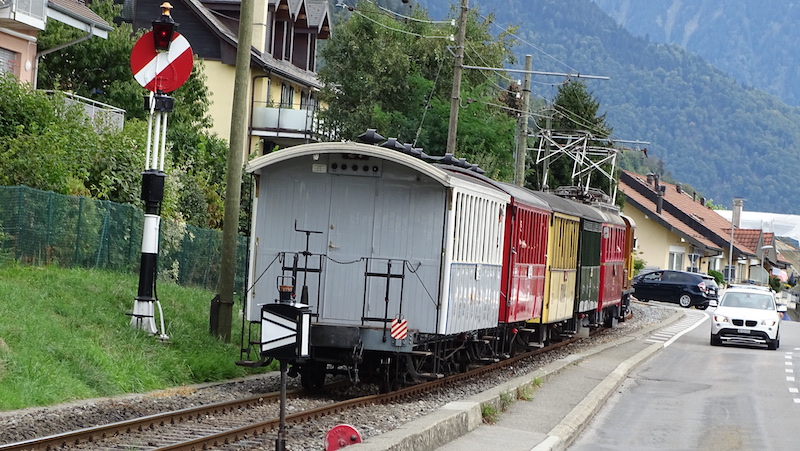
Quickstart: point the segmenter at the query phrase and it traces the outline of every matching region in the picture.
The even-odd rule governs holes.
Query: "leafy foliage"
[[[4,157],[11,166],[22,171],[5,177],[0,182],[18,184],[69,194],[78,194],[127,203],[139,203],[140,175],[144,163],[147,113],[143,107],[143,89],[135,80],[130,70],[129,59],[134,44],[142,33],[134,33],[130,25],[124,22],[114,27],[107,39],[92,38],[47,54],[40,64],[38,86],[43,89],[67,91],[126,110],[126,122],[122,133],[107,131],[97,133],[81,120],[78,111],[66,117],[51,99],[25,88],[13,87],[0,93],[0,106],[14,113],[0,116],[0,139],[6,139],[9,151]],[[184,86],[169,94],[175,98],[176,108],[169,118],[167,168],[176,168],[166,188],[162,212],[164,216],[182,219],[197,227],[220,227],[223,216],[223,202],[219,193],[223,192],[228,145],[224,140],[208,132],[210,125],[208,90],[202,64],[196,62],[191,75]],[[46,30],[39,35],[40,52],[80,38],[84,33],[57,21],[48,21]],[[98,0],[89,6],[110,24],[122,8],[111,0]],[[42,154],[38,159],[21,153],[30,146],[35,147],[34,155]]]
[[[329,108],[324,114],[325,123],[346,139],[353,139],[368,128],[376,128],[378,132],[421,147],[430,155],[442,155],[446,146],[453,75],[453,58],[446,48],[452,43],[446,38],[457,31],[451,26],[411,20],[400,20],[369,2],[360,2],[354,12],[341,11],[336,32],[320,52],[325,64],[319,70],[320,79],[327,84],[322,96]],[[462,78],[462,106],[459,117],[457,155],[480,165],[492,176],[507,180],[512,176],[515,121],[496,105],[502,92],[494,75],[478,71],[465,71]],[[465,63],[485,66],[498,67],[512,59],[510,50],[513,42],[507,33],[494,37],[487,30],[493,18],[481,19],[472,12],[466,31],[467,39]],[[417,19],[429,20],[426,10],[415,8],[407,12]]]

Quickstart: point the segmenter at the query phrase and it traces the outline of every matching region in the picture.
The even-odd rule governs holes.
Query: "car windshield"
[[[746,308],[768,310],[775,310],[775,306],[771,296],[768,294],[756,293],[744,293],[740,292],[730,293],[731,292],[725,294],[719,306]]]

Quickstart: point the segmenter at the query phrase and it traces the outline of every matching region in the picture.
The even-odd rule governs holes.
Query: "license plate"
[[[750,334],[750,330],[748,329],[738,329],[738,333],[745,334]]]

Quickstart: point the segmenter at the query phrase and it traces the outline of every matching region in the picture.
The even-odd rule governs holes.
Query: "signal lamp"
[[[173,19],[170,14],[172,7],[171,3],[165,2],[161,6],[162,10],[162,14],[159,19],[152,21],[153,34],[154,38],[154,46],[156,51],[168,51],[174,34],[174,31],[178,24]]]

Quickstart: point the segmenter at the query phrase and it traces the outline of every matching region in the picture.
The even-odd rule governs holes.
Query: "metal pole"
[[[286,402],[287,380],[287,369],[288,365],[286,361],[282,360],[280,362],[281,383],[280,404],[280,415],[278,435],[275,448],[276,451],[285,451],[286,447],[287,432],[286,429]]]
[[[452,92],[451,97],[451,105],[446,152],[455,155],[457,134],[458,116],[460,105],[460,100],[461,78],[464,52],[468,7],[468,0],[461,0],[459,22],[456,43]]]

